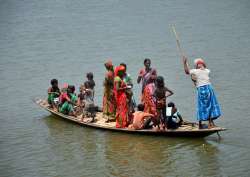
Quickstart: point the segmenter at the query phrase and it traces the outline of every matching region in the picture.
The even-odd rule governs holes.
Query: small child
[[[89,116],[87,115],[91,112],[89,111],[93,106],[94,108],[94,92],[92,88],[91,90],[91,83],[90,81],[86,81],[84,84],[84,87],[82,87],[82,91],[81,92],[78,96],[81,101],[82,104],[84,108],[83,110],[82,121],[85,116]]]
[[[89,86],[94,92],[95,82],[93,79],[94,77],[92,72],[90,72],[86,74],[87,80],[86,82],[89,82]]]
[[[169,129],[176,129],[181,126],[181,125],[183,122],[182,116],[181,115],[178,111],[173,102],[169,102],[168,105],[166,112],[166,118],[164,122],[165,123],[165,127],[167,127]]]
[[[165,86],[164,79],[162,76],[158,76],[156,79],[156,88],[154,92],[154,96],[156,101],[157,117],[158,127],[159,127],[160,122],[162,127],[165,128],[164,125],[164,121],[166,113],[166,100],[169,96],[173,95],[173,91],[172,91]]]
[[[155,115],[153,115],[149,113],[143,112],[144,108],[144,105],[142,104],[138,104],[137,108],[138,110],[133,113],[133,123],[130,125],[129,126],[130,129],[134,129],[137,130],[141,129],[148,128],[152,127],[153,123],[152,121],[151,123],[151,118]]]
[[[79,106],[82,107],[84,107],[84,102],[86,91],[85,90],[85,86],[83,85],[81,85],[79,89],[78,100],[79,101],[77,101]]]
[[[58,80],[56,79],[52,79],[51,82],[51,87],[49,87],[48,92],[48,103],[52,109],[56,111],[58,108],[59,98],[60,94],[60,90],[58,86]]]

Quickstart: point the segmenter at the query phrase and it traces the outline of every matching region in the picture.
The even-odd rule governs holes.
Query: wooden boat
[[[53,111],[49,106],[46,100],[40,99],[35,99],[34,102],[40,106],[54,115],[64,119],[78,124],[84,126],[111,131],[122,132],[140,134],[159,135],[163,136],[180,137],[205,137],[218,132],[226,130],[225,128],[217,127],[216,127],[209,129],[198,129],[198,127],[197,123],[185,122],[182,126],[177,129],[168,129],[164,131],[157,131],[152,129],[134,130],[126,128],[116,128],[115,126],[115,122],[106,122],[106,118],[104,118],[102,112],[97,112],[94,123],[91,118],[84,118],[83,122],[82,120],[81,122],[81,115],[76,117],[72,116],[65,115],[56,111]]]

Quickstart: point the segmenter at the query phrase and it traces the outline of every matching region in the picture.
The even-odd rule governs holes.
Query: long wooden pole
[[[174,25],[172,25],[172,30],[175,36],[177,44],[178,49],[182,58],[183,58],[184,54],[183,50],[181,49],[179,37],[178,36]]]

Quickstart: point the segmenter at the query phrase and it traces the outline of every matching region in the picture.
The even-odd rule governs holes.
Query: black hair
[[[56,79],[52,79],[51,81],[51,85],[58,84],[58,80]]]
[[[74,93],[75,91],[75,86],[74,85],[70,85],[69,84],[68,89],[71,93]]]
[[[157,86],[162,87],[164,87],[165,83],[164,85],[164,78],[161,76],[157,76],[156,81]]]
[[[175,104],[173,102],[169,102],[168,105],[168,107],[175,107]]]
[[[93,79],[93,77],[94,77],[92,72],[88,72],[86,75],[87,78]]]
[[[138,111],[143,111],[144,109],[144,104],[138,104],[137,107]]]
[[[144,61],[144,65],[147,61],[151,63],[151,60],[149,58],[145,58]]]
[[[120,66],[124,66],[125,68],[126,69],[127,69],[127,65],[124,63],[120,63]]]

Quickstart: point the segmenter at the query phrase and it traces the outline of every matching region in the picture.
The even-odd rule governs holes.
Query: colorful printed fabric
[[[198,108],[197,115],[197,119],[200,121],[206,121],[210,118],[213,119],[217,119],[221,114],[220,106],[219,105],[216,98],[215,94],[211,85],[205,85],[197,88],[197,93],[198,102],[197,106]]]
[[[59,109],[59,113],[60,112],[64,114],[69,114],[69,113],[74,111],[74,107],[73,107],[72,103],[68,102],[69,101],[64,101],[62,105]],[[71,102],[76,102],[77,100],[77,96],[74,94],[70,94],[70,98]]]
[[[126,84],[123,82],[119,76],[116,76],[114,80],[115,82],[114,90],[116,103],[117,107],[116,112],[116,128],[123,128],[127,127],[128,118],[128,107],[127,98],[125,90],[117,90],[116,87],[117,85],[120,88],[125,87]]]
[[[153,83],[149,83],[151,84],[148,84],[145,88],[143,93],[142,100],[144,104],[144,112],[149,113],[154,115],[158,114],[156,112],[156,104],[154,96],[153,96],[155,88],[155,84]]]
[[[58,98],[60,94],[60,90],[61,89],[57,88],[50,87],[48,91],[49,92],[48,95],[48,99],[47,100],[49,104],[53,104],[53,103],[56,97],[57,98]]]
[[[55,98],[58,98],[58,94],[54,93],[49,93],[48,96],[48,103],[51,104],[54,102]]]
[[[155,79],[157,76],[157,71],[154,69],[152,69],[148,72],[147,73],[145,69],[141,69],[139,73],[140,76],[142,76],[142,94],[146,86],[150,81],[151,79]]]
[[[114,79],[114,73],[112,71],[108,71],[106,74],[104,83],[104,87],[103,104],[103,114],[108,115],[106,116],[111,116],[115,117],[115,100],[113,91]]]

